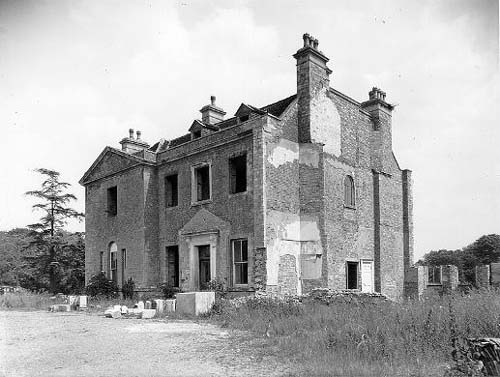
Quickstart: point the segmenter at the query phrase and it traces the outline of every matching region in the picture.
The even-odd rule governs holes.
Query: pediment
[[[110,147],[106,147],[89,169],[84,175],[79,182],[80,184],[84,185],[89,182],[105,177],[143,163],[142,159],[128,154]]]
[[[191,132],[195,132],[199,131],[204,127],[203,123],[202,123],[198,120],[194,120],[188,131]]]
[[[229,223],[220,218],[204,208],[202,208],[181,228],[180,232],[183,234],[202,233],[207,232],[220,231],[221,229],[225,229],[229,227]]]

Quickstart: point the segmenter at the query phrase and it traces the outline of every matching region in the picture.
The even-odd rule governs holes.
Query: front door
[[[362,261],[361,264],[361,275],[362,291],[365,292],[372,293],[373,291],[373,283],[374,279],[373,270],[373,261]]]
[[[198,246],[199,258],[199,275],[200,289],[202,290],[207,289],[207,285],[211,278],[210,255],[210,245],[204,245]]]

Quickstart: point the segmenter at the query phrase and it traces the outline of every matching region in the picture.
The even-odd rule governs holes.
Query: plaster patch
[[[267,273],[267,285],[278,285],[278,276],[280,260],[280,256],[288,254],[292,255],[297,258],[300,254],[300,242],[296,241],[291,241],[278,239],[274,239],[268,243],[267,252],[267,261],[266,265]]]
[[[327,95],[325,91],[320,91],[311,101],[311,141],[324,144],[324,151],[338,157],[341,152],[341,125],[340,116],[334,103]]]
[[[307,145],[301,145],[299,151],[299,163],[301,164],[310,166],[314,168],[318,168],[319,162],[319,152],[316,150],[311,148]]]
[[[276,168],[289,162],[293,162],[299,158],[298,149],[298,144],[281,139],[278,145],[273,149],[268,157],[268,162],[272,164]]]
[[[300,240],[303,241],[316,241],[320,240],[320,233],[317,221],[313,220],[314,221],[301,220],[300,223]]]

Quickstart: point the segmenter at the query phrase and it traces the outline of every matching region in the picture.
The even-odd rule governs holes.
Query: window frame
[[[354,179],[352,175],[346,175],[344,178],[344,207],[352,209],[356,209],[356,194],[355,183]]]
[[[346,260],[346,289],[349,290],[360,290],[360,263],[359,261],[350,260]],[[349,288],[349,276],[350,278],[349,269],[349,265],[355,265],[356,267],[356,288]]]
[[[229,157],[228,162],[228,169],[229,195],[245,194],[248,190],[248,162],[247,153],[243,153]],[[234,165],[235,165],[233,161],[244,158],[244,179],[245,189],[241,191],[236,191],[237,183],[238,181],[236,177],[239,175],[233,174],[233,170],[235,173],[237,170]],[[234,190],[232,189],[234,185]]]
[[[232,270],[232,282],[234,287],[249,287],[249,280],[250,275],[249,270],[249,251],[248,244],[249,246],[248,238],[238,238],[236,239],[231,239],[231,250],[232,264],[231,262]],[[246,265],[246,283],[238,283],[236,280],[236,265]],[[235,246],[239,241],[241,244],[240,249],[241,257],[242,261],[236,261],[235,254]],[[246,243],[246,260],[243,260],[243,256],[242,249],[243,243]]]
[[[118,259],[117,260],[118,249],[117,245],[114,241],[109,244],[109,267],[110,275],[109,273],[110,280],[112,280],[117,283],[118,283],[118,278],[117,274],[118,268],[117,269]]]
[[[179,245],[170,245],[165,247],[165,253],[166,273],[167,283],[171,283],[173,287],[178,288],[180,287],[180,274],[179,251]],[[172,263],[174,270],[174,280],[169,274],[169,268]],[[170,254],[174,254],[174,259],[172,262],[170,259]]]
[[[213,194],[212,183],[213,185],[212,176],[212,162],[204,162],[191,166],[191,205],[198,205],[213,201]],[[198,200],[198,183],[197,170],[208,167],[208,194],[209,192],[208,198]]]
[[[173,208],[178,206],[179,204],[179,177],[178,173],[173,173],[166,175],[164,178],[164,191],[165,207],[168,208]],[[169,201],[167,189],[169,183],[169,179],[175,177],[175,190],[172,190],[173,186],[172,186],[170,194],[171,198],[170,198],[172,203],[170,204],[169,205]],[[174,192],[175,194],[175,201],[174,198]]]
[[[117,185],[109,187],[108,187],[106,191],[107,195],[106,211],[109,217],[113,217],[117,216],[118,210],[118,194]]]
[[[428,266],[428,274],[427,272],[428,285],[442,285],[443,277],[443,275],[442,266]],[[438,281],[436,281],[436,271],[440,271],[438,273]],[[431,276],[432,274],[432,278],[431,280]]]

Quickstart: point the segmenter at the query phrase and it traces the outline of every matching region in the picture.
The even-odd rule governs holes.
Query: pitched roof
[[[282,115],[283,113],[296,97],[295,93],[294,95],[291,96],[271,104],[265,106],[259,109],[261,110],[269,113],[274,116],[278,117]]]

